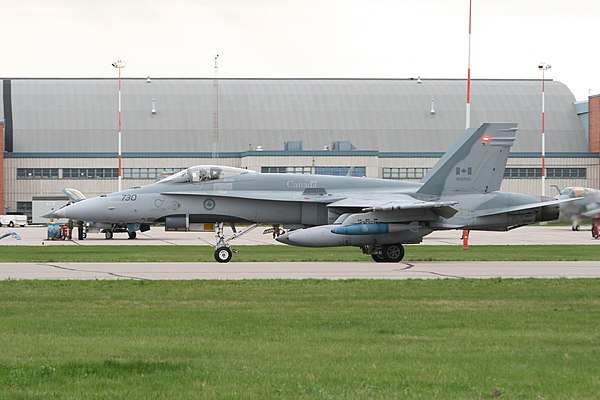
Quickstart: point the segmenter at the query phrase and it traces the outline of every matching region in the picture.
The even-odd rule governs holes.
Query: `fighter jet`
[[[115,232],[127,232],[129,239],[135,239],[137,235],[136,231],[144,232],[149,230],[150,228],[149,224],[128,223],[106,222],[87,221],[87,230],[97,231],[105,234],[105,239],[112,239]],[[65,188],[62,192],[66,195],[70,202],[75,203],[86,199],[82,192],[77,189],[71,188]]]
[[[530,195],[499,192],[509,151],[516,137],[517,125],[513,123],[485,123],[476,129],[468,129],[420,182],[405,182],[370,178],[268,173],[258,173],[249,170],[215,165],[201,165],[188,168],[152,184],[80,201],[56,211],[48,217],[113,223],[146,224],[164,222],[166,227],[187,227],[195,223],[214,223],[216,238],[214,257],[219,262],[229,262],[233,256],[229,242],[261,224],[273,225],[273,232],[278,241],[286,244],[307,247],[357,246],[377,262],[398,262],[404,258],[404,244],[419,244],[425,236],[436,230],[481,230],[504,231],[532,223],[558,219],[560,200],[539,201]],[[230,236],[225,235],[223,226],[227,224],[250,224],[247,228]],[[278,236],[281,228],[288,231]]]
[[[560,204],[560,211],[568,218],[572,220],[572,231],[579,231],[581,222],[587,220],[592,221],[593,225],[600,223],[600,191],[592,188],[578,187],[567,187],[561,191],[556,185],[552,185],[558,190],[559,194],[555,199],[572,199],[573,201]],[[592,226],[592,232],[595,231]],[[597,229],[595,237],[597,238]]]

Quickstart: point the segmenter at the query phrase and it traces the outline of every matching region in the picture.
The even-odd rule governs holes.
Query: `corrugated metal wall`
[[[259,144],[264,150],[282,150],[285,141],[303,140],[305,150],[320,149],[334,141],[350,141],[360,150],[403,152],[445,151],[464,129],[466,83],[462,80],[423,80],[420,84],[413,80],[289,79],[220,79],[219,84],[219,151],[244,151]],[[26,79],[12,81],[14,152],[113,152],[117,150],[117,81],[113,79]],[[140,152],[212,152],[215,91],[212,79],[155,79],[149,84],[143,79],[123,79],[123,151]],[[521,131],[512,151],[539,151],[541,97],[540,82],[533,80],[475,80],[472,86],[472,127],[484,122],[517,122]],[[574,97],[566,86],[555,80],[546,83],[546,130],[548,151],[588,151],[584,130],[574,110]],[[156,100],[156,114],[152,114],[152,99]],[[435,114],[430,113],[433,99]]]

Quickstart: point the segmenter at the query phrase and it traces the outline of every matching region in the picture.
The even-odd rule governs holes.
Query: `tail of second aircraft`
[[[509,151],[515,139],[517,128],[517,123],[485,123],[476,129],[468,129],[465,133],[454,145],[435,165],[432,169],[422,180],[422,186],[416,193],[432,195],[465,194],[485,193],[499,190],[503,177]]]

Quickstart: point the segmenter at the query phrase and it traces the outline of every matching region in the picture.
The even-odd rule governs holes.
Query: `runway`
[[[58,279],[90,280],[103,279],[174,280],[211,279],[383,279],[497,278],[567,278],[600,277],[600,262],[554,262],[537,261],[533,262],[421,262],[392,264],[368,262],[352,263],[289,263],[285,262],[257,263],[232,262],[227,264],[205,263],[12,263],[0,264],[0,280],[13,279]],[[45,227],[10,228],[21,236],[22,240],[7,238],[1,241],[0,245],[62,245],[66,246],[139,245],[187,245],[210,246],[214,241],[214,232],[167,232],[159,228],[139,234],[136,240],[127,240],[125,234],[115,234],[114,240],[105,240],[102,233],[90,233],[84,241],[47,241]],[[570,226],[527,226],[507,232],[471,232],[470,245],[503,244],[600,244],[599,240],[593,240],[587,229],[579,232],[572,232]],[[424,238],[422,245],[462,245],[461,231],[438,231]],[[259,228],[249,234],[232,242],[232,246],[278,244],[271,236],[262,234],[263,228]],[[1,228],[1,233],[9,228]]]
[[[580,261],[551,262],[536,261],[532,262],[423,262],[391,264],[367,262],[353,263],[314,262],[300,263],[277,262],[271,263],[250,263],[234,262],[226,264],[210,263],[12,263],[0,264],[0,280],[15,279],[26,280],[215,280],[276,279],[326,279],[331,280],[354,279],[381,279],[392,280],[415,279],[460,279],[471,278],[478,279],[501,278],[600,278],[600,262]]]

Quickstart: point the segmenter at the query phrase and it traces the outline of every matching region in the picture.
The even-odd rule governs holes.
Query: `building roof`
[[[286,141],[303,141],[303,150],[319,150],[335,141],[349,141],[359,150],[378,150],[384,152],[443,152],[465,129],[466,80],[390,79],[219,79],[217,86],[214,79],[189,79],[153,78],[150,84],[144,79],[129,78],[122,81],[123,152],[212,152],[213,146],[216,94],[218,88],[218,152],[238,152],[261,146],[265,150],[283,150]],[[117,152],[117,79],[10,79],[14,152]],[[520,130],[512,152],[539,152],[541,148],[541,80],[472,80],[471,127],[484,122],[517,122]],[[545,85],[545,112],[546,150],[550,152],[588,152],[585,130],[576,113],[574,96],[563,83],[546,80]],[[6,109],[2,102],[6,96],[0,95],[0,111]],[[151,113],[154,98],[157,114]]]

